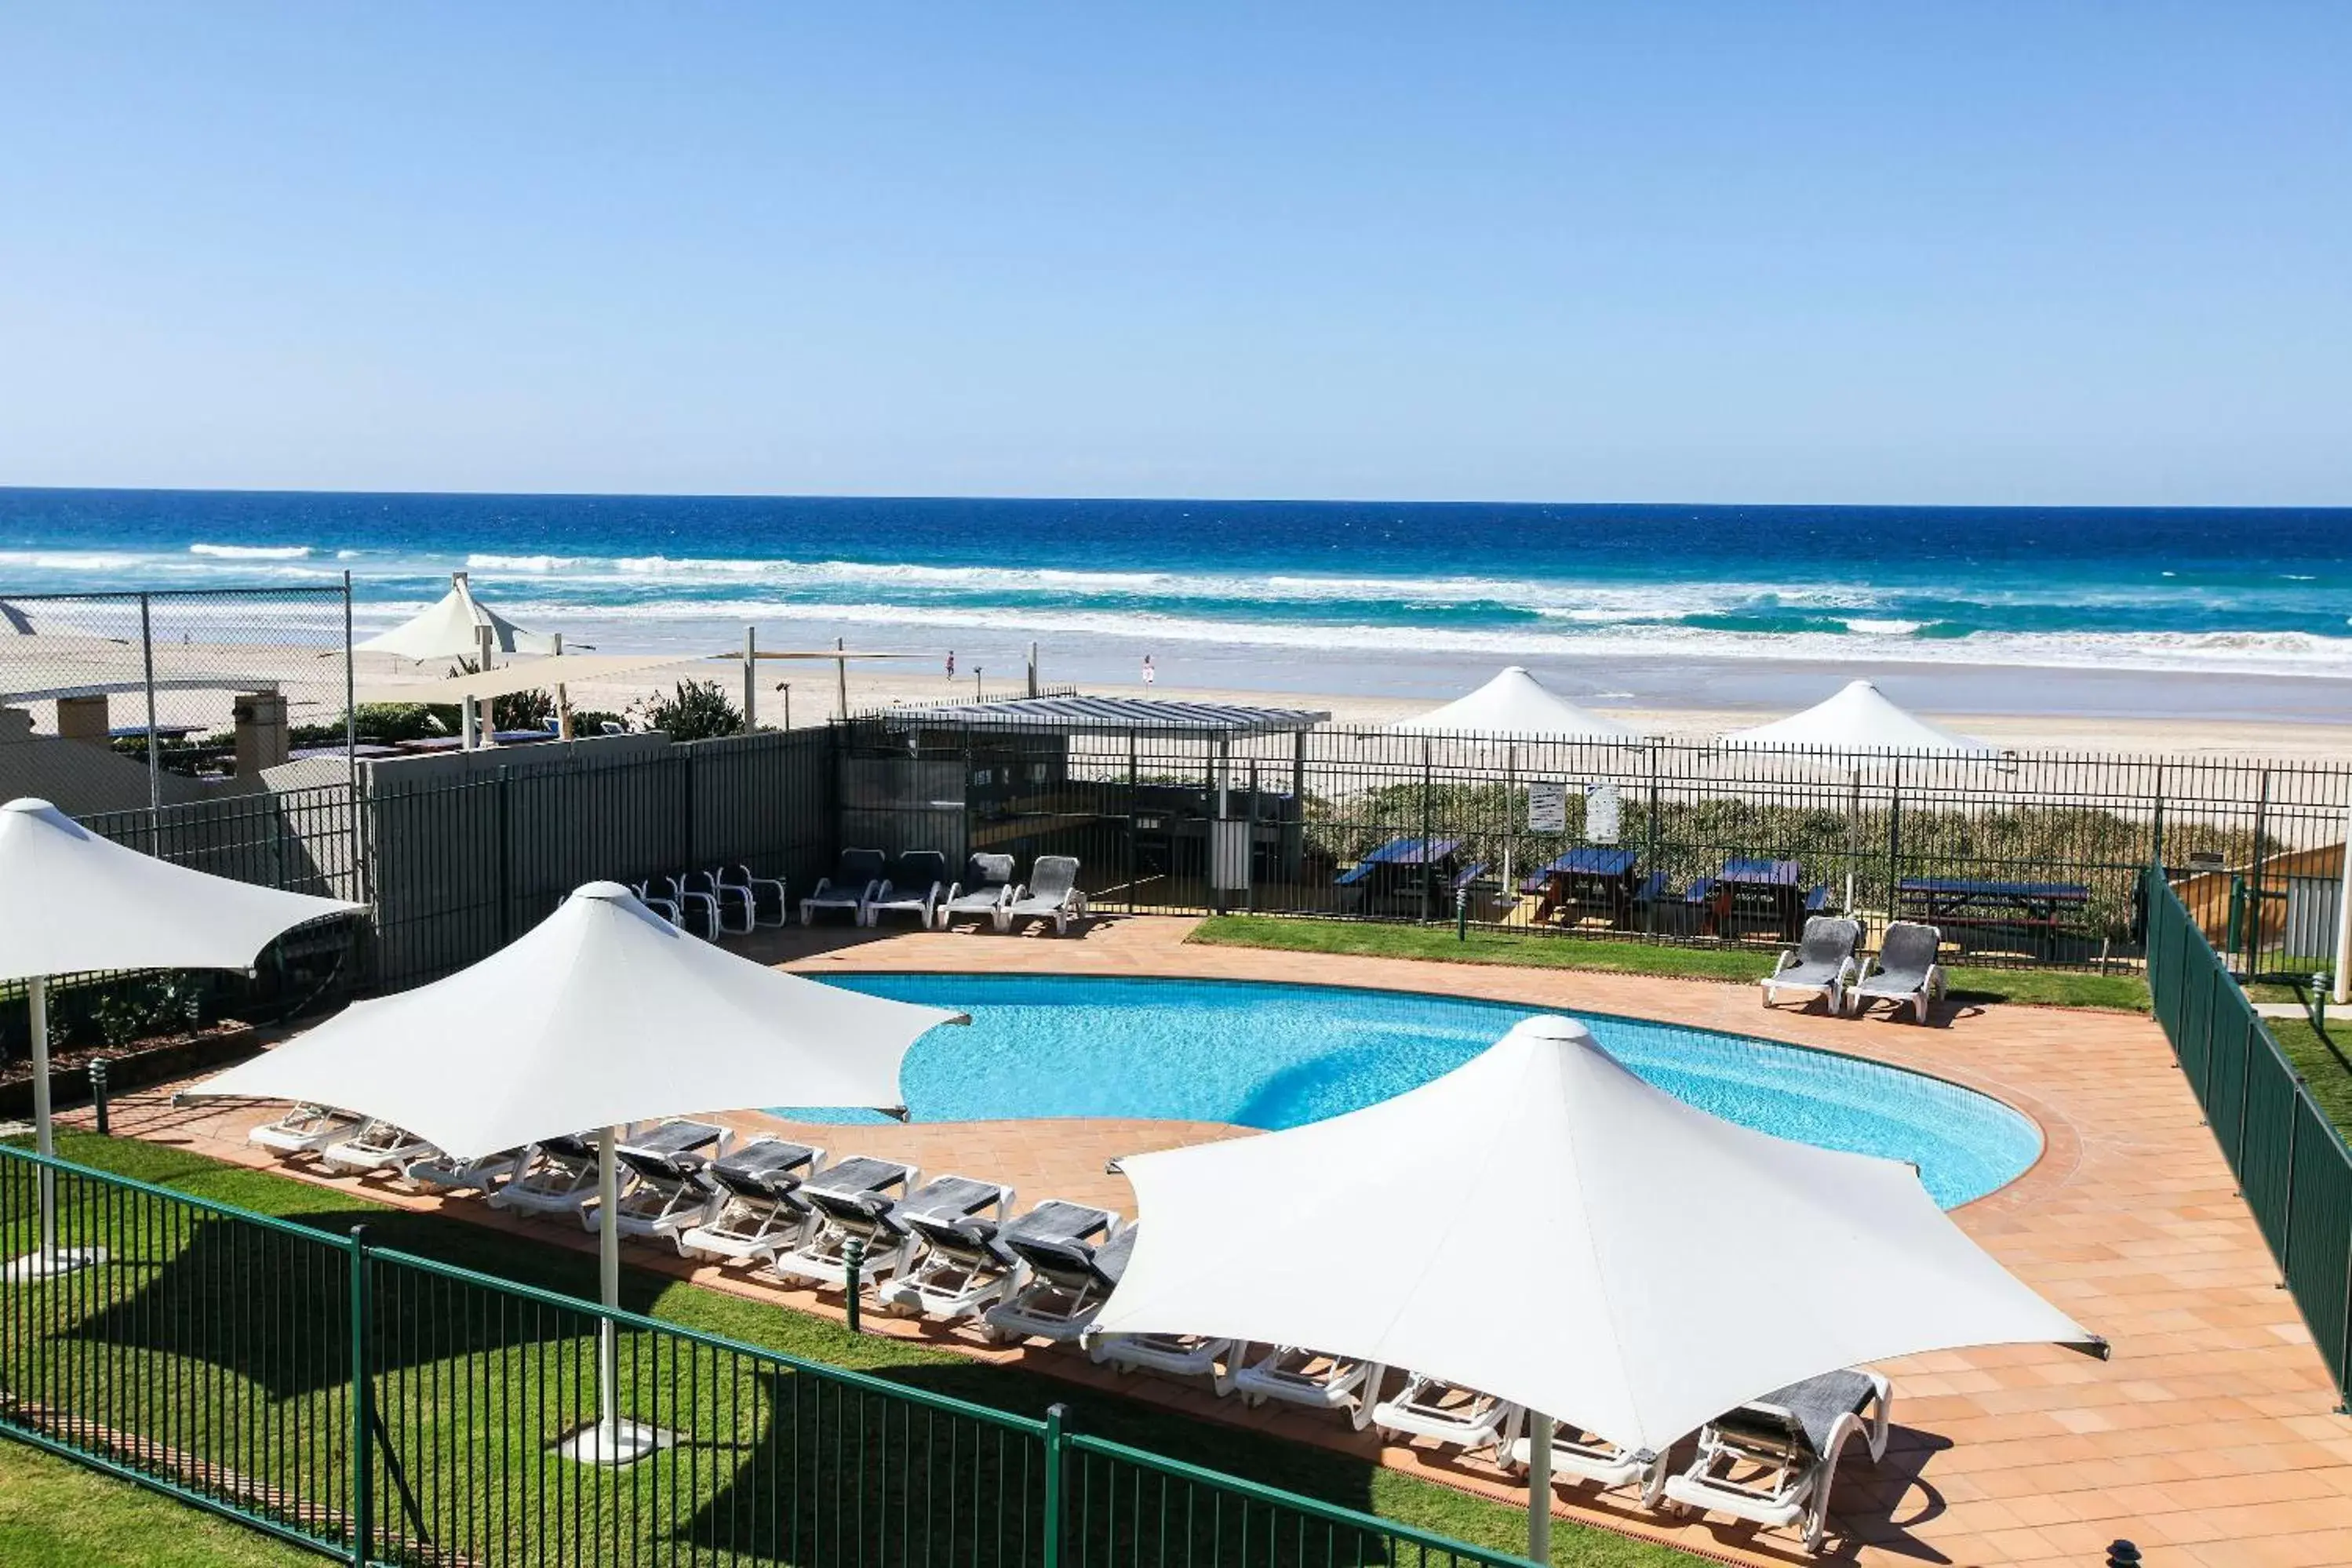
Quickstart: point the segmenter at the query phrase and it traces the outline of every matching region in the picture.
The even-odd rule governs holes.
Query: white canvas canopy
[[[427,987],[354,1006],[292,1041],[207,1081],[189,1092],[319,1103],[394,1123],[460,1159],[478,1157],[559,1135],[599,1130],[600,1273],[604,1304],[618,1307],[617,1129],[635,1121],[781,1104],[889,1109],[903,1103],[898,1078],[904,1053],[923,1032],[968,1016],[833,988],[741,958],[669,925],[614,882],[585,883],[536,929],[476,965]],[[668,1441],[667,1435],[620,1419],[612,1320],[600,1333],[600,1420],[567,1447],[576,1458],[628,1463]]]
[[[249,967],[270,941],[297,925],[360,910],[360,904],[239,883],[155,859],[92,833],[43,800],[19,799],[0,806],[0,980],[27,982],[33,1051],[37,1149],[46,1156],[53,1152],[47,1076],[47,987],[51,976],[105,970]],[[36,1262],[11,1265],[12,1277],[50,1270],[57,1259],[50,1209],[45,1200],[42,1247]]]
[[[1922,719],[1885,697],[1871,681],[1856,679],[1827,699],[1795,715],[1758,727],[1726,734],[1722,741],[1732,746],[1784,746],[1855,751],[1995,755],[1997,748]]]
[[[1644,1082],[1606,1053],[1580,1022],[1551,1016],[1526,1020],[1469,1064],[1373,1107],[1287,1131],[1123,1159],[1142,1221],[1133,1258],[1097,1322],[1100,1332],[1190,1333],[1312,1348],[1420,1372],[1571,1420],[1629,1449],[1659,1451],[1716,1416],[1771,1389],[1825,1371],[1932,1349],[2048,1341],[2105,1351],[2098,1341],[2011,1276],[1936,1207],[1910,1165],[1788,1141],[1717,1119]],[[1459,1181],[1431,1179],[1427,1151],[1477,1151],[1474,1172]]]
[[[1523,666],[1508,666],[1475,691],[1451,703],[1388,727],[1397,733],[1465,733],[1512,737],[1616,740],[1639,738],[1639,731],[1616,720],[1587,711],[1556,695]]]
[[[354,652],[388,653],[420,662],[441,659],[478,658],[485,627],[489,630],[493,652],[513,654],[551,654],[560,651],[556,637],[526,632],[473,597],[465,573],[453,573],[451,590],[442,599],[401,625],[355,644]]]

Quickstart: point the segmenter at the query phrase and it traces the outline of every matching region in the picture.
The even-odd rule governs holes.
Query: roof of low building
[[[1262,707],[1216,702],[1093,695],[1062,695],[895,708],[866,716],[899,728],[1003,728],[1076,734],[1114,734],[1141,731],[1238,737],[1304,732],[1331,717],[1326,711]]]

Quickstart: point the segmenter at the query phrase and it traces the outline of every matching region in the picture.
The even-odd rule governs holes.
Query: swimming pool
[[[1279,1130],[1361,1108],[1422,1084],[1471,1059],[1538,1009],[1419,993],[1251,982],[960,974],[824,976],[825,982],[872,994],[968,1011],[971,1025],[932,1030],[908,1051],[901,1075],[910,1119],[919,1122],[1082,1117],[1201,1120]],[[1935,1198],[1948,1208],[2006,1185],[2039,1157],[2040,1130],[2030,1119],[1985,1095],[1932,1078],[1871,1062],[1735,1035],[1606,1015],[1578,1014],[1612,1054],[1647,1081],[1709,1112],[1788,1138],[1914,1161]],[[787,1118],[833,1122],[878,1121],[878,1113],[777,1110]]]

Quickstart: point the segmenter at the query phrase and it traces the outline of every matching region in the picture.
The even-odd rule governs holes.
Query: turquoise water
[[[971,975],[827,977],[849,989],[970,1012],[971,1025],[932,1030],[908,1052],[901,1076],[911,1120],[924,1123],[1083,1116],[1214,1121],[1278,1131],[1390,1099],[1468,1061],[1537,1009],[1414,993],[1236,982]],[[1985,1095],[1899,1069],[1739,1036],[1603,1015],[1579,1014],[1608,1050],[1645,1080],[1716,1115],[1783,1136],[1914,1162],[1930,1193],[1947,1208],[1982,1196],[2021,1175],[2040,1155],[2040,1132],[2029,1119]],[[880,1120],[875,1113],[815,1113],[780,1107],[780,1115],[835,1123]]]

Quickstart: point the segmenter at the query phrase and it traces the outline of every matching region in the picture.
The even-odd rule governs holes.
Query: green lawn
[[[919,1439],[938,1458],[890,1469],[919,1438],[900,1417],[792,1376],[762,1384],[728,1358],[641,1339],[626,1355],[625,1400],[695,1435],[708,1458],[691,1477],[678,1465],[667,1480],[609,1487],[583,1504],[654,1560],[690,1538],[774,1561],[819,1562],[831,1554],[772,1521],[747,1524],[749,1503],[730,1483],[792,1444],[825,1448],[824,1494],[856,1463],[856,1486],[875,1490],[869,1513],[934,1506],[916,1487],[961,1466],[971,1493],[1024,1484],[1016,1458],[978,1457],[986,1430],[943,1421]],[[236,1258],[210,1225],[182,1231],[142,1225],[128,1228],[106,1291],[83,1274],[67,1313],[41,1336],[0,1334],[0,1384],[32,1386],[32,1348],[146,1419],[197,1423],[182,1446],[203,1449],[233,1440],[236,1411],[261,1406],[278,1432],[325,1427],[329,1449],[340,1455],[338,1389],[331,1354],[315,1368],[248,1335],[218,1337],[195,1354],[152,1324],[189,1322],[191,1291],[224,1319],[283,1313],[299,1270],[264,1256]],[[1211,1423],[900,1340],[850,1334],[842,1324],[631,1270],[625,1277],[624,1303],[648,1317],[1030,1417],[1058,1402],[1069,1406],[1071,1428],[1488,1547],[1513,1552],[1524,1544],[1522,1513],[1324,1450]],[[590,1396],[583,1322],[522,1322],[504,1305],[412,1275],[398,1295],[379,1286],[378,1354],[405,1369],[383,1377],[380,1397],[411,1448],[462,1467],[478,1493],[509,1484],[545,1486],[543,1386],[556,1377],[556,1405]],[[269,1173],[231,1166],[172,1147],[68,1133],[59,1153],[78,1162],[340,1234],[364,1221],[379,1244],[583,1298],[594,1291],[592,1256],[446,1218],[392,1210]],[[1601,1568],[1664,1568],[1693,1558],[1602,1531],[1564,1526],[1556,1533],[1555,1562]],[[164,1310],[141,1305],[139,1291],[167,1277],[179,1288]],[[273,1478],[289,1484],[305,1463],[331,1471],[338,1462],[293,1455]],[[163,1410],[173,1381],[214,1392]],[[396,1498],[380,1482],[379,1518],[395,1520]],[[1093,1458],[1073,1485],[1110,1479]],[[244,1469],[272,1478],[267,1447]],[[22,1246],[23,1239],[0,1216],[0,1245]],[[827,1506],[802,1498],[798,1513],[811,1519]]]
[[[0,1438],[0,1563],[9,1568],[316,1568],[322,1558],[128,1482],[118,1480],[20,1443]]]
[[[1226,915],[1203,920],[1189,940],[1198,943],[1449,962],[1575,969],[1751,982],[1769,970],[1773,955],[1761,947],[1737,948],[1686,946],[1557,936],[1474,930],[1459,939],[1452,927],[1380,924],[1255,915]],[[1958,967],[1948,971],[1952,997],[1963,1002],[2007,1002],[2142,1011],[2149,1005],[2145,981],[2137,975],[2099,975],[2064,971]]]
[[[2352,1136],[2352,1030],[2339,1026],[2331,1016],[2328,1039],[2323,1039],[2305,1019],[2264,1019],[2264,1024],[2298,1071],[2307,1079],[2312,1097],[2344,1133]]]

